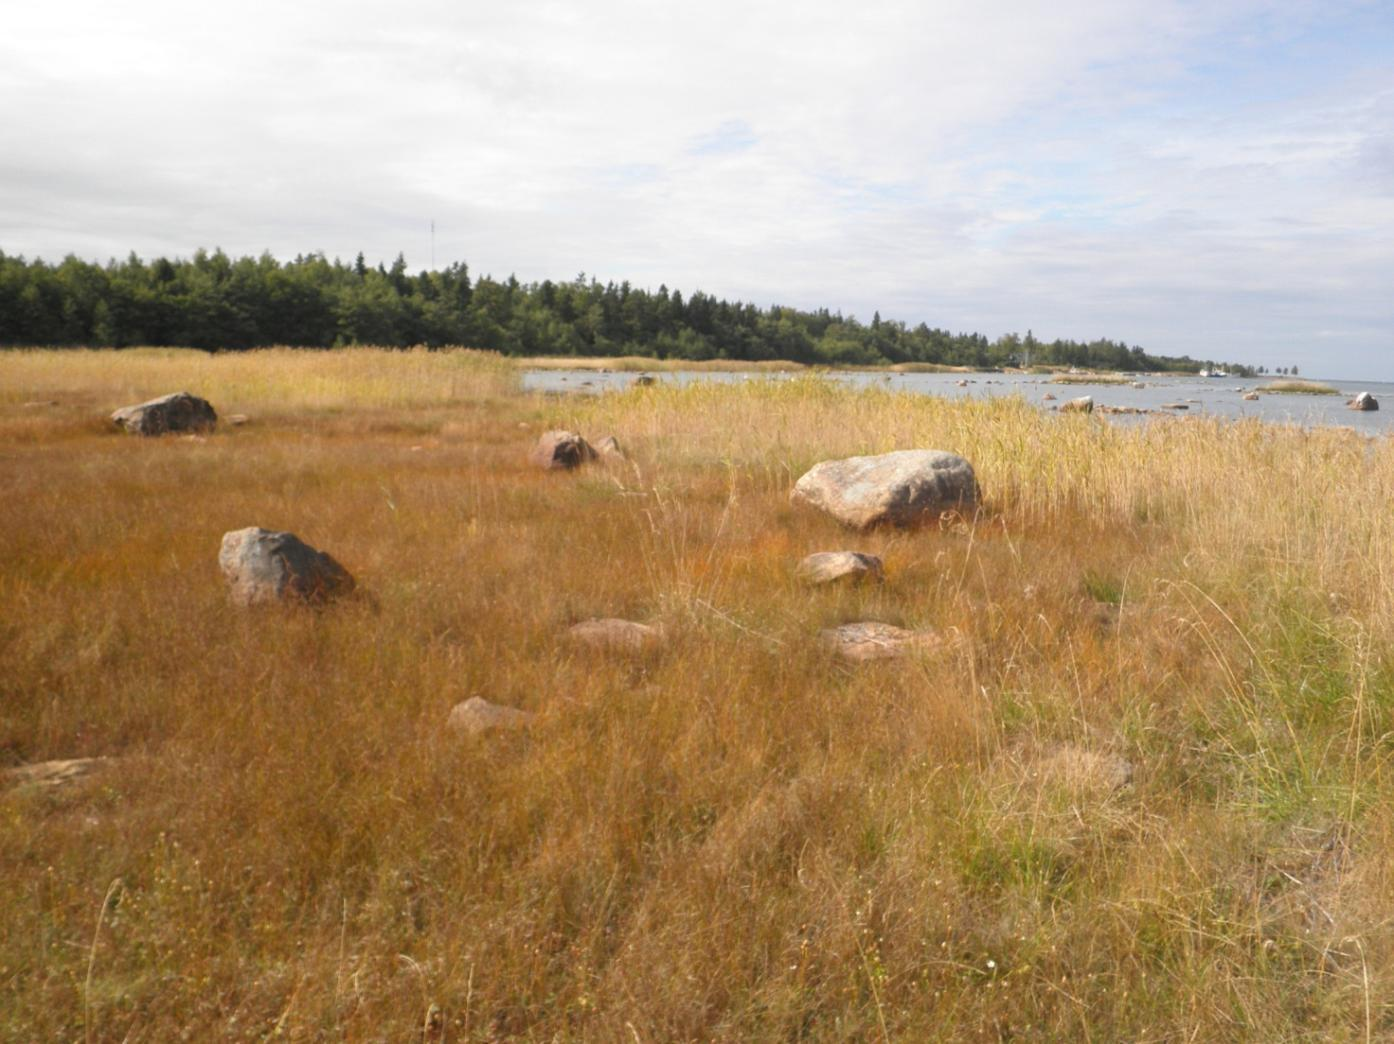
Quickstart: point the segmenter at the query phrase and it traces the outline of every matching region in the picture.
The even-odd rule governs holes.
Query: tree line
[[[697,290],[686,296],[663,285],[654,291],[580,275],[571,281],[526,283],[484,275],[472,280],[466,263],[410,274],[400,254],[391,266],[366,264],[362,253],[350,264],[313,252],[282,263],[268,253],[233,259],[220,250],[199,250],[191,258],[143,260],[135,255],[103,265],[69,256],[57,264],[0,253],[0,346],[176,346],[234,351],[260,346],[472,346],[519,356],[647,356],[683,360],[783,360],[834,366],[924,363],[986,368],[1042,364],[1114,370],[1189,371],[1220,366],[1211,360],[1156,356],[1118,340],[1037,340],[1030,331],[995,338],[882,319],[878,312],[868,324],[825,308],[811,311],[719,299]],[[1246,366],[1224,365],[1236,375],[1253,375]]]

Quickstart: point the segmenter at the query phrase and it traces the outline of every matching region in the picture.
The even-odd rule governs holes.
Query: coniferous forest
[[[649,290],[581,275],[567,282],[520,283],[516,278],[471,277],[465,263],[410,274],[400,254],[392,266],[366,265],[362,254],[351,264],[313,252],[283,263],[269,254],[233,259],[221,251],[199,251],[190,259],[128,259],[100,265],[71,256],[56,264],[0,253],[0,346],[177,346],[227,351],[274,345],[326,348],[359,344],[386,346],[471,346],[518,356],[647,356],[685,360],[786,360],[834,367],[920,363],[990,368],[1031,363],[1134,371],[1191,370],[1219,365],[1211,360],[1155,356],[1119,340],[1037,340],[1030,332],[995,338],[874,317],[869,323],[824,308],[812,311],[718,299],[700,291]],[[1235,375],[1253,375],[1247,367],[1224,364]]]

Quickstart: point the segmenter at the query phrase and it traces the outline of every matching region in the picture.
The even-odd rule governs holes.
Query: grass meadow
[[[0,765],[106,756],[103,769],[67,786],[0,788],[0,1038],[8,1040],[692,1041],[705,1040],[1377,1040],[1394,1033],[1394,443],[1341,431],[1163,416],[1135,426],[1041,411],[1017,399],[964,401],[841,387],[815,376],[553,398],[522,393],[513,364],[479,352],[268,351],[226,355],[147,351],[0,353]],[[915,447],[955,450],[973,461],[985,497],[976,517],[916,531],[847,532],[787,498],[794,480],[818,459]],[[293,531],[352,570],[366,595],[318,609],[233,607],[215,563],[223,532],[254,525]],[[861,618],[939,630],[957,639],[921,658],[848,667],[818,647],[818,629]],[[180,389],[250,419],[202,438],[127,436],[105,421],[112,408]],[[603,615],[665,625],[669,645],[637,660],[582,654],[560,640],[570,623]],[[618,439],[629,460],[557,475],[528,467],[528,448],[554,426]],[[836,591],[800,587],[793,568],[806,553],[847,548],[883,556],[885,584]],[[529,729],[462,739],[443,728],[450,707],[474,695],[538,713]]]

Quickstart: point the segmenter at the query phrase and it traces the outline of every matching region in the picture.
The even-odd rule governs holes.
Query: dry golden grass
[[[804,364],[787,360],[691,360],[635,356],[603,357],[580,357],[576,356],[540,357],[515,357],[512,362],[521,369],[557,369],[595,371],[610,370],[625,372],[660,372],[683,371],[718,372],[793,372],[808,369]]]
[[[0,793],[0,1037],[11,1039],[685,1040],[884,1039],[1258,1040],[1387,1038],[1394,1028],[1390,747],[1394,446],[1347,432],[1169,418],[1134,427],[1039,412],[1018,400],[950,401],[801,380],[650,388],[568,400],[515,393],[489,357],[375,353],[221,356],[0,354],[0,757],[10,764],[102,754],[116,760],[71,785]],[[851,535],[788,502],[790,483],[815,459],[913,446],[954,449],[974,460],[987,500],[977,519],[925,531]],[[313,610],[240,611],[229,605],[214,561],[222,532],[251,524],[290,529],[339,558],[373,597]],[[110,407],[183,386],[257,419],[199,440],[124,437],[101,423]],[[957,631],[961,640],[936,658],[847,669],[816,648],[818,628],[861,618]],[[639,662],[579,655],[558,640],[567,624],[596,615],[664,623],[671,647]],[[530,441],[554,425],[618,436],[631,462],[559,476],[525,466]],[[847,546],[884,556],[888,582],[864,590],[804,591],[792,577],[802,554]],[[474,694],[539,713],[529,731],[456,740],[441,728],[450,706]]]
[[[1287,379],[1281,379],[1270,382],[1259,387],[1257,391],[1270,393],[1311,394],[1326,395],[1339,394],[1339,390],[1327,384],[1309,380]]]

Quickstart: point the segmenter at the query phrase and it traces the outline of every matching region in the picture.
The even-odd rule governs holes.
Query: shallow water
[[[1048,408],[1088,394],[1098,406],[1130,407],[1152,411],[1144,415],[1114,415],[1120,420],[1136,420],[1153,414],[1202,415],[1238,418],[1245,417],[1304,425],[1338,425],[1375,434],[1394,428],[1394,383],[1358,381],[1322,381],[1340,390],[1341,395],[1262,394],[1258,401],[1244,401],[1241,390],[1254,390],[1273,378],[1258,379],[1136,376],[1144,388],[1110,384],[1053,384],[1048,376],[1015,374],[831,372],[825,376],[855,387],[875,386],[939,396],[976,398],[1015,395]],[[524,373],[524,387],[532,391],[590,393],[628,387],[640,376],[636,373],[583,370],[529,370]],[[656,382],[684,385],[701,381],[720,383],[789,379],[791,375],[732,372],[678,371],[650,374]],[[1368,391],[1383,405],[1380,411],[1364,412],[1349,410],[1344,403],[1361,391]],[[1165,403],[1187,405],[1186,411],[1163,408]],[[1042,400],[1047,392],[1057,396],[1054,402]]]

